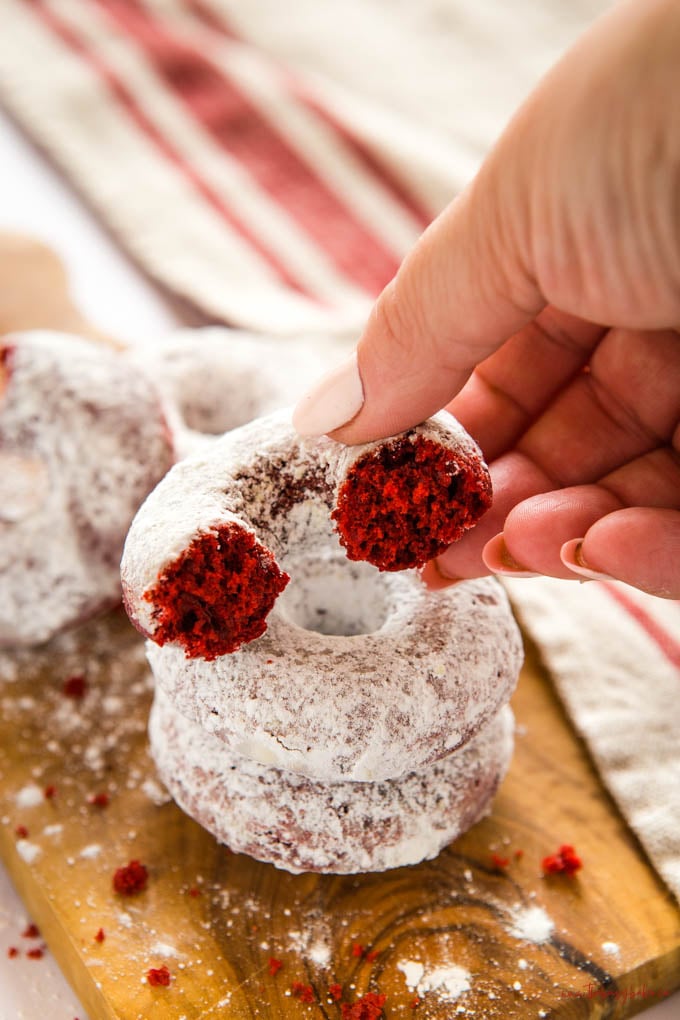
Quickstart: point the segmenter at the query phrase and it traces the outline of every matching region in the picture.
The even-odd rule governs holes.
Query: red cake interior
[[[228,523],[194,540],[188,548],[162,572],[156,584],[144,594],[144,599],[152,603],[156,627],[152,636],[157,645],[175,641],[181,644],[189,658],[201,657],[209,661],[236,650],[242,645],[260,636],[266,629],[266,617],[289,580],[289,576],[280,570],[271,552],[250,533],[235,523]]]
[[[1,399],[9,381],[11,366],[11,361],[14,347],[9,345],[0,346],[0,397]]]
[[[491,504],[491,484],[487,467],[480,458],[458,455],[438,443],[421,436],[411,438],[407,436],[383,445],[356,461],[340,490],[336,508],[332,513],[342,545],[346,548],[348,559],[368,561],[385,572],[421,566],[438,555],[478,521]]]

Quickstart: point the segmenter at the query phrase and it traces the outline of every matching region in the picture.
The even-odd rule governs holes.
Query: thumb
[[[476,365],[537,313],[545,302],[525,270],[518,237],[522,223],[512,224],[513,211],[522,206],[521,193],[511,191],[508,175],[501,179],[493,160],[488,163],[464,192],[430,225],[375,304],[354,355],[326,377],[298,403],[293,419],[296,429],[305,436],[332,432],[334,438],[353,444],[393,435],[421,421],[442,408],[463,385]]]
[[[299,403],[293,422],[303,435],[331,434],[345,443],[359,443],[403,431],[446,405],[459,391],[475,367],[549,304],[588,321],[653,328],[677,322],[677,282],[680,263],[675,208],[680,147],[680,117],[666,96],[677,93],[680,16],[677,0],[627,0],[604,14],[564,56],[521,106],[471,184],[425,232],[375,306],[355,354]]]

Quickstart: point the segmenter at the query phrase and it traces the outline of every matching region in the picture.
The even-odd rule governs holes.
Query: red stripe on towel
[[[239,163],[336,265],[348,279],[371,294],[378,294],[396,272],[400,261],[365,226],[288,143],[272,128],[224,71],[210,61],[195,47],[169,30],[166,24],[132,0],[95,0],[106,14],[113,18],[138,45],[168,89],[180,100],[203,129],[226,152]]]
[[[428,226],[433,216],[379,158],[351,129],[321,103],[293,73],[276,64],[277,69],[289,95],[334,131],[354,157],[394,199],[405,208],[423,230]],[[185,0],[185,4],[207,28],[223,36],[230,42],[251,47],[249,41],[235,33],[223,14],[215,11],[203,0]]]
[[[223,220],[257,252],[289,287],[320,304],[319,298],[294,277],[288,269],[255,233],[237,217],[233,211],[202,178],[191,165],[162,134],[149,119],[118,75],[96,54],[90,51],[87,46],[53,10],[44,6],[42,0],[26,0],[43,22],[69,49],[80,57],[97,73],[121,108],[125,112],[156,148],[186,179]]]
[[[645,631],[674,666],[680,668],[680,641],[659,624],[655,618],[619,588],[603,582],[603,586],[611,598],[619,604]]]

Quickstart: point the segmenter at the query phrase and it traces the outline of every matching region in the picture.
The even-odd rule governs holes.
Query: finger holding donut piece
[[[232,652],[265,632],[267,616],[289,579],[284,562],[292,554],[321,552],[340,542],[350,560],[364,560],[386,572],[421,566],[444,550],[478,520],[492,502],[488,470],[475,443],[446,411],[401,435],[361,446],[347,447],[328,438],[303,439],[293,430],[287,408],[232,431],[208,448],[176,465],[142,506],[129,531],[122,563],[124,598],[132,622],[156,644],[178,643],[188,658],[212,659]]]

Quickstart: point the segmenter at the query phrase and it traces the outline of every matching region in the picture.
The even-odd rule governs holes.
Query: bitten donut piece
[[[522,663],[522,641],[502,586],[492,578],[473,579],[441,592],[429,592],[415,572],[381,573],[366,564],[349,562],[336,545],[336,552],[288,560],[291,582],[271,612],[266,634],[235,652],[207,662],[204,658],[187,658],[180,644],[148,644],[147,655],[157,683],[179,711],[241,755],[324,782],[390,780],[439,760],[474,737],[510,697]]]
[[[505,706],[468,745],[435,765],[390,782],[366,783],[341,782],[326,784],[255,763],[229,750],[225,744],[182,716],[161,691],[156,691],[149,729],[152,754],[162,779],[180,807],[228,847],[291,872],[351,873],[384,870],[428,860],[485,814],[512,756],[514,722],[511,710]]]
[[[396,437],[349,448],[324,437],[319,440],[301,439],[291,426],[289,410],[283,410],[234,430],[174,468],[144,504],[130,529],[121,568],[126,605],[133,623],[157,644],[178,643],[189,657],[213,658],[232,652],[262,632],[264,620],[287,580],[283,563],[288,553],[321,552],[338,544],[331,531],[331,518],[350,559],[365,560],[383,570],[393,571],[419,566],[440,552],[476,522],[492,501],[489,473],[477,447],[454,418],[444,412]],[[193,575],[189,600],[172,580],[178,572]]]
[[[0,646],[35,644],[121,600],[119,564],[126,532],[138,506],[173,463],[173,448],[160,398],[151,381],[115,351],[62,334],[40,331],[5,336],[0,344],[4,383],[0,383],[0,571],[3,596],[0,602]]]

